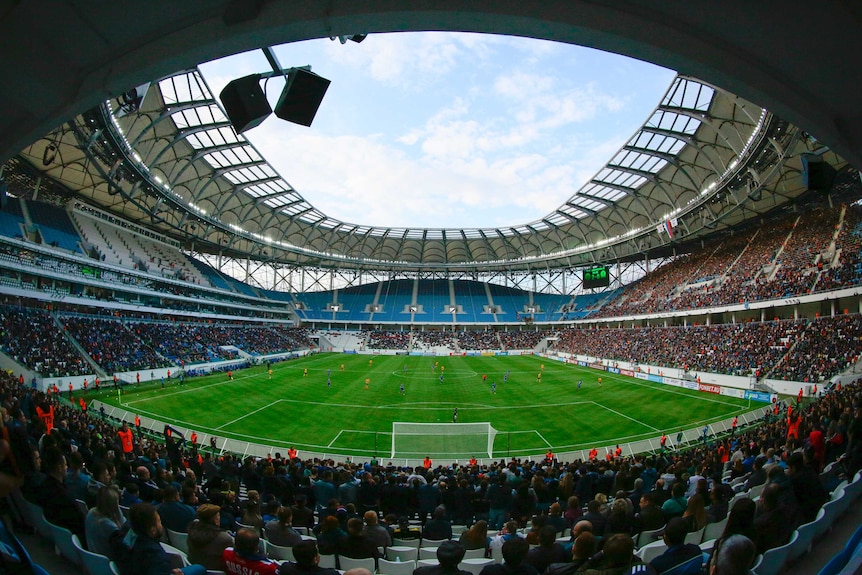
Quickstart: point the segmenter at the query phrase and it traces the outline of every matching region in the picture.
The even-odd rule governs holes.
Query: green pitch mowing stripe
[[[175,379],[162,391],[159,382],[128,390],[122,401],[123,408],[205,433],[282,448],[290,446],[314,451],[359,456],[390,452],[392,422],[451,423],[454,408],[458,407],[458,423],[489,421],[498,432],[494,444],[494,456],[544,454],[549,447],[560,452],[649,438],[723,419],[752,409],[749,401],[657,384],[529,356],[463,357],[383,356],[320,354],[289,362],[274,364],[272,380],[262,366],[235,372],[233,382],[224,374],[189,379],[180,387]],[[88,397],[117,405],[116,393],[106,389],[98,395],[89,392]],[[596,382],[599,375],[604,379],[600,388]]]

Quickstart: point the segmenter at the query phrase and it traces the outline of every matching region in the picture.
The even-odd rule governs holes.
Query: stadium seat
[[[424,539],[424,537],[421,541],[421,547],[432,547],[436,548],[443,544],[447,540],[438,540]]]
[[[695,545],[699,545],[703,540],[704,533],[707,526],[704,527],[696,531],[688,533],[685,538],[685,543],[690,543]]]
[[[752,569],[756,575],[778,575],[786,562],[791,549],[799,536],[798,531],[794,530],[788,543],[781,546],[767,550],[762,555],[759,563]]]
[[[80,542],[75,535],[72,542],[76,544],[79,555],[81,558],[84,571],[89,575],[112,575],[113,571],[111,566],[112,562],[109,558],[103,555],[91,552],[82,548]]]
[[[386,557],[391,561],[399,561],[403,562],[408,561],[416,561],[418,558],[418,548],[399,545],[394,545],[386,549]]]
[[[323,568],[336,568],[337,562],[337,556],[330,554],[320,554],[319,566]]]
[[[412,560],[404,561],[391,561],[383,559],[378,559],[378,575],[411,575],[416,567],[416,562]]]
[[[704,532],[702,541],[708,541],[716,539],[723,533],[728,520],[727,516],[720,521],[713,523],[709,523],[707,524]]]
[[[438,547],[421,547],[419,550],[419,559],[436,559]]]
[[[654,530],[645,530],[640,532],[637,537],[635,543],[637,548],[640,548],[655,541],[659,535],[664,530],[664,526]]]
[[[808,552],[811,548],[817,528],[817,520],[823,516],[825,512],[820,508],[814,521],[799,526],[797,530],[799,534],[787,557],[788,562],[793,561]]]
[[[347,571],[352,569],[361,568],[367,569],[373,574],[375,570],[375,558],[352,558],[344,556],[339,556],[339,569],[342,571]]]
[[[68,529],[49,523],[48,524],[52,531],[54,544],[56,553],[69,561],[75,565],[81,566],[81,558],[73,541],[73,537],[77,539],[77,536],[72,534]],[[80,540],[77,545],[80,547]]]
[[[662,554],[668,548],[664,541],[655,541],[638,549],[636,555],[638,555],[644,563],[649,563],[656,557]]]
[[[465,551],[464,559],[485,558],[485,549],[473,549]]]
[[[168,535],[168,543],[174,547],[187,554],[188,554],[188,533],[184,533],[175,531],[165,527],[165,531]]]
[[[294,562],[295,560],[292,547],[288,547],[276,545],[266,540],[265,546],[266,550],[266,556],[272,559],[277,560]]]
[[[432,559],[423,559],[425,560],[421,560],[417,561],[417,568],[419,567],[430,566],[438,566],[439,562],[435,559],[431,560]]]
[[[165,543],[161,543],[161,546],[168,555],[170,559],[172,568],[180,568],[190,565],[186,554],[177,548]]]
[[[472,558],[470,559],[464,559],[459,563],[458,568],[464,571],[466,571],[474,575],[479,575],[479,574],[485,566],[494,564],[494,560],[489,558]]]
[[[393,538],[393,546],[402,547],[411,547],[417,549],[420,547],[421,541],[420,539],[412,539],[406,540],[395,538]]]

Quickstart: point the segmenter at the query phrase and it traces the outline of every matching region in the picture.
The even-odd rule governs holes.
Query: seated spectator
[[[562,515],[562,508],[558,502],[554,502],[550,506],[547,518],[547,525],[550,525],[554,527],[557,533],[561,533],[568,527],[566,519]]]
[[[514,538],[505,542],[502,547],[502,553],[504,561],[503,565],[497,564],[493,564],[485,566],[480,573],[480,575],[539,575],[537,569],[525,561],[531,546],[525,539],[518,538]]]
[[[228,573],[238,575],[252,574],[259,575],[277,575],[279,565],[260,553],[260,538],[254,530],[249,528],[241,528],[236,532],[235,546],[226,548],[223,553],[224,570]]]
[[[339,572],[333,568],[324,568],[319,566],[320,557],[317,546],[314,541],[301,541],[293,546],[294,562],[283,562],[278,571],[278,575],[338,575]]]
[[[264,524],[261,513],[261,504],[259,492],[255,490],[249,490],[247,494],[248,498],[243,507],[240,523],[247,526],[253,527],[259,537],[262,532]]]
[[[582,516],[581,520],[589,521],[592,526],[592,531],[595,535],[600,536],[604,535],[607,525],[607,519],[605,515],[601,513],[601,502],[596,499],[591,499],[587,505],[587,513]]]
[[[707,516],[703,498],[699,493],[694,493],[688,500],[686,509],[683,514],[683,518],[686,522],[688,532],[694,532],[703,528],[707,523]]]
[[[317,537],[317,545],[320,553],[326,555],[335,555],[338,551],[338,544],[340,540],[347,536],[347,533],[341,529],[339,521],[335,516],[328,516],[322,521]]]
[[[640,501],[640,512],[637,517],[638,521],[638,526],[641,531],[652,531],[660,528],[665,525],[666,521],[663,513],[660,507],[655,504],[655,498],[654,493],[650,492],[642,494]]]
[[[685,484],[676,481],[671,488],[671,498],[664,502],[662,506],[662,511],[666,520],[668,520],[674,517],[681,517],[689,505],[684,495],[685,491]]]
[[[758,503],[758,509],[753,524],[753,540],[760,554],[772,548],[780,546],[787,542],[794,527],[791,520],[788,516],[786,506],[781,503],[781,489],[777,483],[770,483],[762,490]]]
[[[139,503],[132,506],[129,513],[129,529],[120,545],[117,562],[121,575],[164,575],[170,573],[174,575],[205,575],[206,569],[203,565],[194,564],[179,568],[172,568],[170,557],[161,546],[160,541],[163,534],[163,529],[160,518],[156,509],[153,505],[146,503]]]
[[[114,486],[102,486],[97,493],[96,505],[88,511],[85,521],[85,528],[88,550],[107,556],[114,560],[116,556],[110,542],[111,536],[119,530],[125,522],[125,518],[119,508],[119,492]]]
[[[572,495],[567,500],[567,507],[564,514],[564,518],[568,527],[571,527],[583,514],[578,496]]]
[[[506,523],[499,535],[493,537],[489,545],[489,549],[500,549],[506,541],[515,538],[524,538],[523,534],[519,532],[517,521],[512,520]]]
[[[598,544],[593,534],[588,531],[583,531],[575,540],[572,549],[571,561],[555,563],[548,566],[544,572],[547,575],[570,575],[580,570],[593,556],[597,552]]]
[[[196,517],[188,527],[188,556],[190,562],[203,564],[207,569],[216,570],[221,570],[223,566],[222,556],[225,549],[234,545],[234,538],[225,530],[220,527],[220,517],[221,507],[208,503],[199,506],[196,511]]]
[[[459,543],[467,550],[484,549],[487,557],[491,540],[487,534],[487,522],[483,520],[479,520],[466,531],[461,534],[459,538]]]
[[[398,517],[398,525],[393,529],[392,536],[395,538],[402,540],[413,540],[421,538],[421,532],[419,528],[410,525],[408,518],[404,516]]]
[[[756,512],[756,504],[751,499],[743,498],[736,501],[730,511],[724,531],[715,543],[714,549],[716,549],[721,545],[723,541],[734,535],[742,535],[753,541],[754,533],[754,520]]]
[[[179,501],[179,493],[176,488],[172,486],[168,486],[163,491],[163,502],[157,508],[164,527],[176,532],[187,532],[189,524],[195,519],[195,509]]]
[[[433,566],[426,566],[420,567],[414,570],[413,575],[471,575],[466,571],[461,570],[457,567],[464,557],[465,553],[465,549],[457,542],[448,540],[441,544],[437,549],[436,553],[439,565]]]
[[[35,503],[42,507],[45,517],[50,523],[67,529],[77,536],[86,544],[84,516],[75,503],[64,484],[67,468],[66,459],[62,451],[55,446],[45,450],[43,461],[43,465],[46,475],[45,480],[38,490]]]
[[[392,545],[391,538],[387,529],[379,524],[377,513],[373,511],[369,510],[364,515],[365,526],[362,531],[363,535],[371,541],[378,547],[388,547]]]
[[[348,521],[348,528],[347,535],[339,539],[337,546],[337,551],[338,555],[356,559],[369,558],[375,558],[375,569],[377,565],[377,560],[380,556],[377,545],[370,539],[363,534],[363,521],[358,518],[353,518]]]
[[[264,527],[265,536],[267,541],[276,545],[284,547],[293,547],[302,540],[301,535],[292,527],[292,512],[290,507],[278,507],[277,515],[277,519],[267,522]]]
[[[702,560],[702,552],[699,546],[685,542],[685,538],[688,531],[687,519],[676,517],[669,520],[663,536],[664,541],[668,549],[650,562],[649,566],[654,569],[657,575],[661,575],[667,572],[672,572],[678,575],[697,575],[701,572]]]
[[[548,566],[553,563],[561,563],[566,561],[570,555],[562,545],[556,542],[556,529],[551,525],[546,525],[539,530],[538,541],[538,546],[531,548],[527,555],[526,562],[534,567],[539,573],[543,573]]]
[[[749,539],[742,535],[732,535],[722,542],[721,546],[716,546],[709,565],[709,575],[749,575],[757,554],[755,544]]]
[[[452,538],[452,528],[451,523],[447,518],[446,508],[442,505],[438,505],[434,510],[431,518],[425,524],[422,533],[422,540],[447,540]]]
[[[602,551],[592,557],[590,561],[586,564],[587,568],[584,572],[591,575],[620,575],[632,572],[646,572],[647,567],[643,565],[641,561],[637,556],[633,555],[634,543],[630,536],[623,534],[616,534],[609,537],[604,544]]]
[[[723,520],[727,516],[729,505],[725,495],[725,490],[718,487],[719,486],[714,486],[710,492],[710,504],[707,510],[707,519],[708,523],[716,523]]]

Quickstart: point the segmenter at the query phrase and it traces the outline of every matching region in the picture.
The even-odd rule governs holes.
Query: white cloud
[[[426,227],[488,227],[519,224],[541,218],[567,200],[613,156],[657,102],[655,94],[645,103],[606,76],[583,83],[579,78],[591,76],[578,68],[591,53],[559,44],[513,38],[465,34],[374,34],[361,44],[322,41],[285,46],[282,62],[311,63],[336,86],[340,76],[350,73],[356,89],[349,93],[330,90],[313,129],[287,127],[274,118],[247,134],[268,160],[310,203],[331,217],[362,225]],[[217,71],[216,78],[208,78],[216,94],[225,82],[241,75],[267,69],[261,55],[237,60],[243,73]],[[630,82],[640,64],[626,62],[624,78]],[[603,66],[603,71],[619,80],[620,69]],[[641,110],[632,121],[631,109]]]

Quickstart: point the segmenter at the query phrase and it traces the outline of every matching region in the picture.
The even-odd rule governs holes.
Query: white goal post
[[[461,423],[428,423],[392,422],[392,441],[391,458],[423,459],[427,456],[433,458],[466,459],[475,456],[486,456],[492,459],[494,439],[497,432],[489,422]]]

